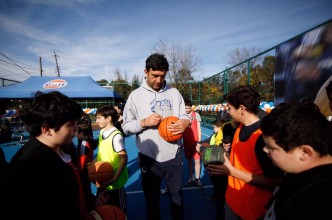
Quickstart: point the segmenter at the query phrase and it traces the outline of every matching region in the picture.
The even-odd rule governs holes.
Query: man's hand
[[[175,122],[175,123],[168,126],[167,127],[168,130],[172,132],[173,135],[176,135],[182,133],[188,128],[190,124],[190,120],[186,119],[179,119],[179,120]]]
[[[162,116],[156,113],[154,113],[152,114],[146,118],[142,120],[144,125],[145,126],[141,126],[145,128],[148,127],[158,126],[159,124],[162,120]]]

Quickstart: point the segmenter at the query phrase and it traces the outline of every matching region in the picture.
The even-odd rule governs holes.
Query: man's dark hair
[[[148,72],[151,68],[153,71],[160,70],[164,70],[168,71],[169,69],[169,64],[166,58],[163,54],[155,53],[151,55],[146,59],[146,67],[145,67]]]

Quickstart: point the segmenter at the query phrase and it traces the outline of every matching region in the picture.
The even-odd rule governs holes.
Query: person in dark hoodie
[[[25,127],[30,135],[29,140],[19,149],[10,162],[8,168],[8,177],[6,183],[7,194],[1,196],[6,198],[3,215],[15,219],[21,219],[23,215],[27,219],[54,219],[77,220],[86,219],[87,211],[85,205],[83,190],[80,177],[74,167],[72,158],[61,149],[62,146],[71,144],[74,136],[78,129],[77,125],[77,121],[81,118],[83,111],[80,105],[73,100],[58,91],[53,91],[47,93],[39,92],[31,99],[27,100],[18,116],[23,122]],[[105,204],[107,199],[103,194],[97,199],[96,204],[100,205]]]
[[[263,133],[263,138],[266,144],[264,150],[272,160],[273,164],[281,169],[286,173],[269,203],[267,211],[265,215],[265,219],[287,220],[300,219],[313,219],[317,220],[326,219],[331,215],[331,207],[328,201],[332,198],[332,190],[331,186],[332,182],[332,130],[331,126],[322,113],[317,108],[307,104],[299,103],[291,103],[278,106],[269,114],[263,118],[260,127]]]
[[[124,108],[122,128],[127,135],[136,134],[136,143],[139,151],[138,158],[142,176],[142,185],[146,203],[148,220],[157,220],[161,219],[160,210],[160,193],[161,183],[164,178],[169,192],[171,207],[172,220],[183,219],[182,170],[182,164],[183,148],[181,145],[181,139],[174,142],[167,142],[158,133],[158,126],[162,119],[168,116],[175,116],[179,118],[177,122],[170,126],[168,130],[175,134],[179,134],[184,132],[190,124],[189,116],[186,114],[184,101],[182,96],[177,89],[167,85],[165,79],[169,66],[166,56],[156,53],[149,56],[146,61],[145,74],[145,79],[139,88],[133,91],[129,96]]]

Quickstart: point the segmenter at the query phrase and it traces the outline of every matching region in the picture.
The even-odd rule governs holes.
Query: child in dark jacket
[[[63,151],[61,147],[72,144],[72,139],[77,131],[77,122],[81,117],[83,112],[81,106],[73,100],[57,91],[53,91],[47,93],[37,92],[36,96],[25,103],[24,104],[19,116],[30,135],[29,139],[18,151],[13,157],[9,164],[8,177],[6,184],[7,193],[0,196],[6,198],[3,215],[8,216],[12,219],[21,219],[23,214],[25,219],[54,219],[77,220],[86,219],[87,210],[86,210],[81,180],[74,166],[75,161],[72,160],[71,156]],[[99,205],[105,204],[105,195],[101,194],[99,198],[95,201]],[[49,215],[45,217],[45,212]]]
[[[82,182],[83,190],[86,203],[87,210],[89,211],[93,209],[95,201],[95,195],[92,193],[90,180],[88,176],[88,164],[92,162],[94,158],[94,150],[97,148],[98,142],[93,139],[92,125],[91,120],[88,114],[84,114],[78,122],[77,124],[78,126],[77,138],[78,142],[77,148],[77,169],[80,175]]]

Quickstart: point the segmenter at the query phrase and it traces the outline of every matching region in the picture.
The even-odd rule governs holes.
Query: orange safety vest
[[[256,187],[237,178],[228,175],[228,185],[226,193],[226,201],[229,207],[238,215],[243,219],[248,220],[255,220],[264,215],[266,211],[265,206],[272,196],[272,192]],[[256,156],[255,151],[255,145],[258,138],[261,133],[262,133],[260,129],[256,130],[249,138],[246,142],[240,142],[239,137],[240,131],[243,126],[242,123],[237,129],[234,135],[230,157],[230,161],[233,166],[245,172],[256,174],[263,174],[263,171]]]

